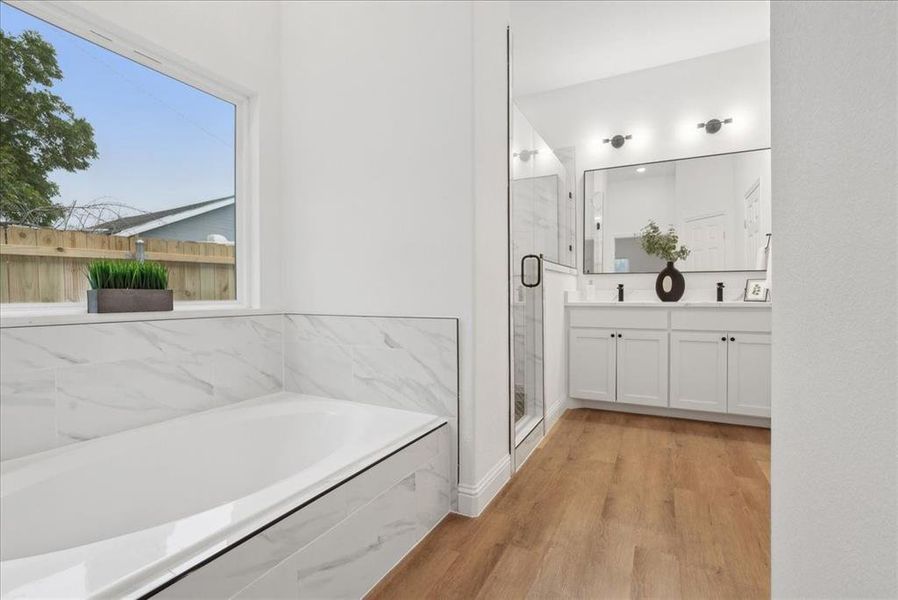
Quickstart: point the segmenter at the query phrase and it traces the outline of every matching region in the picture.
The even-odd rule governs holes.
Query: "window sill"
[[[247,308],[239,303],[221,302],[176,302],[173,311],[166,312],[116,313],[88,314],[84,305],[80,303],[72,303],[48,305],[32,304],[23,304],[3,305],[0,309],[0,329],[25,327],[123,322],[131,322],[242,316],[277,315],[284,311],[253,308]]]

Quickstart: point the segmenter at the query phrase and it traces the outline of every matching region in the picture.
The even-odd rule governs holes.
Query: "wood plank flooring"
[[[584,409],[568,410],[526,464],[478,519],[450,515],[368,595],[369,600],[433,598],[485,599],[546,598],[704,598],[727,599],[769,598],[769,430]]]

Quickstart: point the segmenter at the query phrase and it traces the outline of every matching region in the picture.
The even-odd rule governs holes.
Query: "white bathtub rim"
[[[360,404],[405,412],[424,413],[391,407],[382,407],[375,405],[308,394],[285,391],[279,391],[245,400],[216,406],[197,412],[186,413],[169,419],[92,438],[79,441],[75,443],[51,448],[42,451],[0,461],[0,475],[35,462],[40,462],[57,455],[65,455],[75,451],[88,453],[93,446],[109,444],[109,440],[126,440],[135,436],[141,436],[158,429],[162,429],[201,417],[206,418],[211,415],[230,412],[259,404],[270,404],[299,399],[358,406]]]
[[[447,423],[446,418],[416,413],[426,418],[419,426],[380,448],[360,457],[336,471],[293,493],[285,493],[284,489],[297,483],[290,478],[231,503],[248,509],[255,501],[265,506],[173,551],[151,558],[147,549],[157,546],[160,539],[166,541],[166,531],[176,523],[183,523],[225,508],[221,506],[172,522],[83,545],[39,555],[0,562],[0,593],[2,597],[73,595],[112,597],[135,597],[149,592],[227,548],[237,544],[284,515],[306,504],[404,447]],[[273,394],[147,426],[80,443],[73,447],[55,448],[42,453],[4,461],[0,465],[6,473],[45,458],[77,449],[86,453],[93,443],[108,445],[113,439],[123,439],[153,429],[164,428],[173,422],[197,418],[212,412],[236,410],[257,404],[303,400],[316,400],[358,407],[360,403],[287,392]],[[89,564],[94,587],[76,590],[56,587],[62,581],[54,581],[54,573],[64,575],[66,570]],[[132,564],[127,568],[110,569],[108,573],[98,574],[97,569],[103,569],[108,558],[127,559],[129,554],[134,554]],[[36,588],[23,576],[35,571],[41,571]],[[364,404],[369,409],[389,412],[400,410]]]

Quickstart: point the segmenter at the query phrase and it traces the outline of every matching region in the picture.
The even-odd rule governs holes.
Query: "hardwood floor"
[[[467,598],[705,598],[726,599],[769,598],[769,430],[583,409],[568,411],[515,477],[477,520],[451,514],[368,595],[368,599]]]

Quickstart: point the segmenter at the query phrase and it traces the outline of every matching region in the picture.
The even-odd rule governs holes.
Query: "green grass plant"
[[[167,268],[158,263],[150,262],[141,262],[134,260],[124,261],[99,260],[89,263],[87,270],[87,275],[91,289],[139,289],[162,290],[167,288],[169,274]]]

